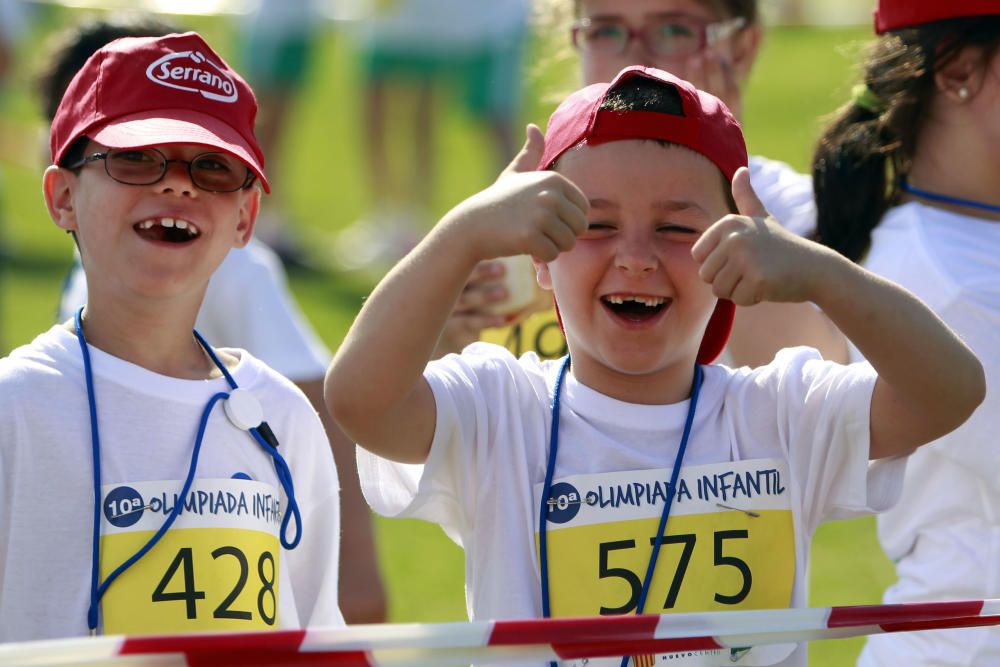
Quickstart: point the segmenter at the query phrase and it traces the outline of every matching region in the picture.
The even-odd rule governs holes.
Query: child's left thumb
[[[763,204],[757,196],[751,184],[749,170],[745,167],[741,167],[733,177],[732,186],[732,195],[740,215],[756,218],[769,216],[768,212]]]

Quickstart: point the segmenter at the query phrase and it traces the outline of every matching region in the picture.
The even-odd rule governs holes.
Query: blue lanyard
[[[969,200],[951,196],[936,193],[924,190],[911,185],[904,179],[900,179],[899,186],[902,190],[909,193],[928,200],[973,208],[995,213],[1000,213],[1000,206],[990,204],[973,200]]]
[[[544,618],[550,617],[550,602],[548,568],[547,538],[546,534],[549,499],[558,451],[558,438],[561,389],[571,361],[568,355],[561,365],[554,389],[548,461],[540,502],[539,535],[540,571],[542,602],[542,614]],[[676,490],[679,475],[690,434],[703,379],[703,368],[696,364],[691,395],[683,432],[673,467],[666,497],[652,551],[640,592],[636,613],[642,614],[658,555],[664,536],[665,529]],[[622,659],[621,667],[626,667],[628,660],[627,656]],[[556,663],[549,663],[554,667]]]
[[[91,634],[96,634],[98,622],[98,607],[101,599],[113,581],[151,550],[176,520],[183,506],[183,502],[176,503],[160,528],[139,550],[110,573],[102,583],[99,579],[99,560],[100,522],[102,493],[100,455],[100,439],[98,427],[96,398],[93,385],[93,377],[89,350],[82,329],[81,316],[84,308],[80,306],[75,315],[75,329],[82,354],[90,417],[93,468],[94,502],[91,585],[90,604],[87,615],[88,625]],[[251,435],[272,458],[276,473],[288,499],[288,508],[282,521],[280,539],[282,546],[287,549],[295,549],[301,538],[301,517],[295,497],[291,474],[285,461],[277,450],[278,442],[267,423],[262,421],[258,426],[247,429]],[[217,401],[230,397],[228,392],[218,392],[209,399],[201,416],[188,471],[179,498],[186,498],[193,482],[200,450],[210,414]],[[222,373],[233,390],[239,388],[234,379],[211,347],[196,330],[194,336]],[[295,520],[296,530],[294,539],[286,540],[286,532],[292,516]]]

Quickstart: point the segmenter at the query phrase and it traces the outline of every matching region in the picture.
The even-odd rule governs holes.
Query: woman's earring
[[[969,89],[963,86],[958,91],[958,95],[960,99],[965,100],[969,97]]]

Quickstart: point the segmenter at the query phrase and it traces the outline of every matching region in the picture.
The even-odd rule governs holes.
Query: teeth
[[[142,230],[147,230],[158,224],[165,228],[176,228],[182,230],[186,230],[190,237],[194,237],[199,235],[200,231],[194,223],[182,219],[166,218],[161,218],[157,219],[150,219],[142,221],[136,226]]]
[[[661,297],[631,296],[610,295],[605,297],[605,300],[611,304],[620,305],[627,301],[640,303],[647,307],[655,307],[661,305],[665,302],[665,298]]]

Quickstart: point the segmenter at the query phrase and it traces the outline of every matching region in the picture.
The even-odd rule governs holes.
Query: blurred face
[[[170,163],[161,181],[145,185],[122,184],[109,176],[104,159],[95,159],[82,166],[78,173],[50,166],[46,172],[43,185],[50,213],[58,226],[76,233],[92,299],[109,293],[121,298],[131,296],[152,299],[185,296],[201,299],[209,278],[231,249],[248,243],[259,204],[259,191],[254,187],[226,193],[209,192],[195,187],[185,164],[172,161],[189,161],[211,149],[195,145],[167,145],[156,147]],[[128,176],[127,168],[141,169],[142,154],[123,151],[116,158],[126,163],[111,170]],[[213,173],[228,166],[224,162],[214,161],[200,165]],[[84,155],[106,152],[107,148],[91,141]]]
[[[686,397],[698,348],[716,302],[710,287],[701,280],[690,250],[705,229],[729,212],[718,168],[702,155],[682,147],[664,146],[653,141],[627,140],[573,148],[558,161],[557,170],[578,185],[590,200],[589,227],[573,249],[539,268],[539,284],[555,292],[573,361],[573,372],[582,383],[611,396],[635,402],[635,397],[622,392],[623,387],[639,385],[650,403],[676,402]]]
[[[711,4],[697,0],[580,0],[580,18],[588,28],[577,28],[576,43],[580,53],[584,84],[611,81],[620,70],[630,65],[642,65],[666,70],[706,90],[714,87],[698,80],[703,78],[703,65],[695,62],[706,47],[717,55],[721,67],[729,70],[737,83],[743,83],[756,52],[757,26],[740,28]],[[620,51],[611,46],[609,35],[619,44],[622,39],[615,37],[623,31],[632,31],[633,36]],[[638,34],[645,34],[649,39],[634,38]],[[591,46],[583,45],[586,39]],[[677,45],[669,48],[668,42]]]

